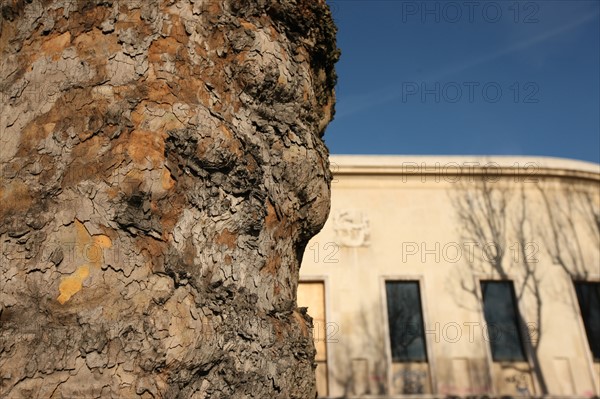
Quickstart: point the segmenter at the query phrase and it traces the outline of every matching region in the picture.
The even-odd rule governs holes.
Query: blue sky
[[[567,157],[600,163],[600,0],[491,1],[426,1],[328,0],[338,27],[338,44],[343,54],[337,66],[338,76],[336,117],[326,131],[325,140],[333,154],[426,154],[533,155]]]

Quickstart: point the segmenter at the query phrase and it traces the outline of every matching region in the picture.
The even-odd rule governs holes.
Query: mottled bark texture
[[[1,164],[0,395],[12,398],[48,397],[241,398],[315,398],[314,368],[310,318],[296,306],[299,267],[306,242],[323,226],[329,211],[329,182],[328,153],[321,136],[333,113],[334,64],[338,57],[333,21],[324,0],[144,0],[30,1],[2,0],[0,24]]]

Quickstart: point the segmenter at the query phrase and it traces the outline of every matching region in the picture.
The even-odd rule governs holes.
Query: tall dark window
[[[419,284],[417,281],[391,281],[386,283],[387,307],[390,337],[392,358],[393,362],[423,362],[427,361],[420,293]]]
[[[586,332],[589,345],[595,361],[600,361],[600,283],[584,282],[575,282],[575,286],[578,300]]]
[[[514,289],[512,282],[506,281],[481,281],[481,287],[483,296],[484,314],[486,322],[485,330],[487,331],[486,337],[489,341],[492,354],[493,361],[526,361],[523,347],[522,336],[519,326]]]

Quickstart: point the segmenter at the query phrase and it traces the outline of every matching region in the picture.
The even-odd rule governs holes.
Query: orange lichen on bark
[[[173,103],[177,102],[177,97],[173,93],[167,82],[164,80],[150,80],[147,85],[148,93],[148,100],[153,101],[158,103],[162,103],[166,102]]]
[[[73,44],[77,50],[78,56],[97,66],[101,75],[105,75],[105,68],[110,56],[120,51],[121,47],[118,43],[116,35],[106,35],[98,30],[93,30],[79,35],[73,40]]]
[[[84,280],[90,275],[91,268],[98,269],[101,267],[104,260],[103,251],[113,245],[109,237],[105,235],[91,235],[83,224],[79,220],[75,219],[74,223],[75,233],[76,256],[78,261],[86,261],[78,267],[74,273],[69,276],[64,278],[59,285],[59,295],[56,300],[61,304],[64,304],[74,295],[82,289]]]
[[[306,322],[302,316],[298,311],[294,310],[293,315],[295,320],[299,325],[301,330],[304,337],[309,337],[309,331],[307,327]]]
[[[189,36],[186,31],[184,24],[180,16],[175,14],[170,14],[170,17],[172,25],[171,31],[169,36],[175,39],[182,44],[185,45],[189,42]]]
[[[161,175],[161,185],[164,190],[168,190],[172,189],[175,185],[175,182],[171,176],[171,174],[169,170],[165,168],[164,168]]]
[[[170,200],[168,202],[168,209],[165,210],[163,206],[163,211],[160,218],[160,222],[163,228],[163,232],[162,236],[164,240],[167,240],[169,237],[181,215],[183,207],[183,203],[179,198],[175,197],[176,198],[170,197]]]
[[[257,29],[256,25],[244,19],[240,19],[240,23],[243,28],[250,31],[256,31]]]
[[[155,238],[149,236],[141,235],[136,238],[135,243],[136,248],[146,261],[145,266],[149,271],[156,272],[164,272],[164,256],[167,252],[167,248],[168,244]]]
[[[262,271],[275,275],[280,267],[281,265],[281,257],[278,253],[268,258]]]
[[[71,297],[82,289],[82,285],[84,280],[89,276],[89,265],[83,265],[78,268],[71,276],[67,277],[60,283],[59,288],[60,295],[58,296],[57,301],[61,304],[66,303]]]
[[[228,145],[229,150],[238,157],[242,157],[244,154],[241,144],[234,136],[230,129],[223,124],[219,126],[221,131],[224,133],[225,141]]]
[[[235,233],[231,232],[226,228],[217,236],[215,241],[217,244],[224,245],[231,249],[235,248],[237,244],[237,236]]]
[[[20,139],[19,143],[19,147],[17,153],[18,156],[23,156],[31,151],[38,146],[39,142],[44,139],[48,136],[50,132],[44,127],[40,126],[39,121],[33,119],[23,130]]]
[[[266,204],[267,208],[267,214],[265,218],[265,225],[267,230],[271,232],[272,239],[276,240],[282,238],[288,237],[291,233],[291,228],[286,217],[285,216],[280,220],[275,208],[271,202],[268,199]]]
[[[41,52],[52,56],[53,60],[57,60],[61,52],[70,44],[71,40],[71,36],[70,32],[66,32],[43,42],[41,48]]]
[[[164,59],[165,54],[173,55],[177,55],[179,51],[183,50],[185,49],[182,44],[172,37],[168,37],[166,38],[153,41],[149,49],[148,56],[148,61],[151,63],[162,63]]]
[[[152,162],[153,167],[160,167],[164,161],[164,134],[156,132],[141,130],[133,130],[130,135],[131,136],[127,143],[127,152],[133,161],[138,164],[142,164],[147,159]]]
[[[278,225],[278,218],[276,212],[276,211],[270,200],[267,199],[266,203],[267,207],[267,214],[265,220],[266,227],[270,230],[275,229]]]
[[[3,217],[12,212],[22,212],[27,210],[30,206],[33,200],[28,186],[16,180],[6,185],[0,186],[0,202],[2,205],[0,208],[0,216]]]

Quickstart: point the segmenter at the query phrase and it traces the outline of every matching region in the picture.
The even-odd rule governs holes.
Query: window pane
[[[423,362],[427,360],[424,335],[419,285],[417,281],[403,281],[401,282],[386,282],[387,307],[390,336],[392,359],[395,362]]]
[[[588,341],[595,361],[600,361],[600,283],[576,282],[575,285],[580,308],[586,331]]]
[[[486,324],[487,337],[491,347],[492,357],[494,361],[525,361],[522,339],[518,321],[515,297],[512,282],[498,282],[486,281],[481,283]]]

